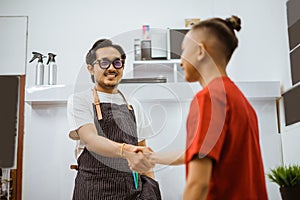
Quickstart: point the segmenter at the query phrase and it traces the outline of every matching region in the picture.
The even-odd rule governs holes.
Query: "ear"
[[[205,58],[206,52],[205,45],[203,43],[199,43],[198,46],[197,55],[197,59],[200,60],[198,61],[203,60],[204,56]]]
[[[87,68],[91,75],[95,74],[94,73],[94,69],[92,65],[88,64],[87,67]]]

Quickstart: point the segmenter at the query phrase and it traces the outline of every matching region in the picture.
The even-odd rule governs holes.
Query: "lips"
[[[118,74],[116,73],[108,73],[104,75],[106,76],[106,77],[110,79],[112,79],[116,77],[117,77]]]

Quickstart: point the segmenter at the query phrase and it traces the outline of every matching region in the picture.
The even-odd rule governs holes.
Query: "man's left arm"
[[[211,159],[207,157],[203,157],[205,158],[195,158],[191,160],[188,164],[188,169],[189,171],[186,184],[184,191],[183,200],[206,200],[209,189],[210,179],[211,179],[212,167],[213,164]]]

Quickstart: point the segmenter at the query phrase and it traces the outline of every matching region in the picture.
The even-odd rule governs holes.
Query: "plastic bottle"
[[[141,43],[140,39],[134,39],[134,53],[135,59],[136,61],[141,60]]]
[[[150,40],[150,26],[148,25],[143,25],[142,27],[143,35],[143,39],[146,40]]]
[[[144,25],[142,26],[143,34],[143,40],[141,42],[141,60],[151,60],[152,58],[151,40],[150,37],[150,26],[148,25]]]
[[[28,62],[30,63],[34,61],[35,59],[39,59],[38,60],[36,67],[35,84],[36,85],[43,85],[44,83],[44,69],[43,58],[44,56],[40,53],[36,52],[32,52],[33,56],[31,60]]]
[[[57,84],[57,66],[55,61],[55,57],[56,55],[52,53],[48,53],[48,59],[47,63],[48,67],[48,85],[53,85]]]

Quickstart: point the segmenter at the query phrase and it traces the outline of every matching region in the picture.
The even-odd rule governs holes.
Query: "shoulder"
[[[130,104],[133,108],[135,110],[141,110],[142,106],[140,101],[136,98],[134,97],[129,98],[131,99],[127,99],[129,105]]]
[[[89,88],[88,90],[85,90],[80,92],[74,93],[69,96],[68,100],[84,101],[87,101],[92,99],[92,92]]]
[[[135,105],[140,105],[141,104],[139,100],[137,98],[133,97],[132,97],[128,99],[128,103]]]
[[[225,77],[221,78],[217,78],[213,80],[204,88],[199,92],[196,94],[195,99],[199,100],[197,101],[200,102],[213,102],[226,103],[227,99],[227,92],[231,90],[234,85],[234,84],[229,78]]]
[[[88,90],[83,91],[72,94],[68,97],[68,105],[78,106],[86,104],[90,104],[91,103],[93,99],[92,92],[89,88]]]

